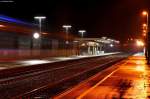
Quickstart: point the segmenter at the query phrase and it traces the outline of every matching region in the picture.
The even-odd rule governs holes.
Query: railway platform
[[[143,54],[136,54],[132,56],[131,56],[125,60],[122,61],[116,64],[102,72],[99,73],[85,81],[82,82],[78,85],[58,95],[52,98],[57,99],[150,99],[150,67],[146,64],[146,60]]]

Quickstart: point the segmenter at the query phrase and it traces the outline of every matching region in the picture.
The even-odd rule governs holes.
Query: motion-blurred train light
[[[4,25],[0,25],[0,27],[6,27]]]

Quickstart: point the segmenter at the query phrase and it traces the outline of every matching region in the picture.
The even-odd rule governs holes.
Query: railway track
[[[4,78],[0,79],[0,99],[9,99],[11,98],[18,99],[16,98],[20,99],[20,97],[27,99],[28,98],[33,99],[38,97],[39,99],[40,97],[45,99],[49,98],[54,95],[66,89],[71,86],[75,85],[85,79],[86,79],[91,76],[104,69],[118,61],[128,56],[129,55],[125,55],[119,54],[118,55],[114,55],[102,57],[91,58],[78,60],[74,61],[60,62],[52,64],[48,64],[40,70],[40,68],[26,72],[21,73],[17,73],[12,76],[8,76]]]

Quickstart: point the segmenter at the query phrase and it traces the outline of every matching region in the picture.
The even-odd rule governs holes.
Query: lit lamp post
[[[78,32],[80,33],[82,38],[83,38],[84,34],[86,31],[84,30],[79,30]]]
[[[65,47],[66,45],[65,51],[66,49],[66,57],[68,55],[67,52],[67,48],[68,50],[67,45],[69,44],[68,37],[69,29],[73,26],[69,25],[63,25],[62,27],[65,29],[66,35],[65,45],[66,43]]]
[[[149,25],[149,15],[147,11],[143,11],[142,14],[144,16],[146,16],[146,24],[143,24],[144,27],[146,27],[146,32],[145,30],[146,34],[145,32],[146,37],[145,42],[145,55],[147,59],[148,57],[148,48],[149,50],[148,46],[149,48],[148,42],[148,38],[149,40],[148,35],[148,31],[149,27],[148,29]],[[143,30],[143,32],[144,32],[144,31]]]
[[[65,29],[66,33],[66,42],[64,43],[68,44],[69,43],[68,38],[69,27],[70,28],[73,26],[69,25],[63,25],[62,27]]]
[[[44,16],[35,16],[34,19],[37,19],[39,22],[39,34],[37,33],[32,35],[34,36],[35,34],[35,36],[39,35],[38,39],[39,38],[40,38],[39,43],[39,47],[41,47],[41,42],[42,44],[41,40],[42,30],[41,32],[42,24],[42,20],[46,19],[46,17]]]
[[[143,26],[146,26],[146,29],[148,33],[148,23],[149,19],[148,18],[149,16],[147,11],[143,11],[142,14],[144,16],[146,16],[146,24],[143,24]]]
[[[84,35],[84,33],[87,31],[83,30],[81,30],[77,31],[81,34],[81,39],[83,39]],[[80,54],[80,50],[81,46],[80,48],[80,42],[79,45],[79,52]],[[82,40],[81,43],[82,45]]]

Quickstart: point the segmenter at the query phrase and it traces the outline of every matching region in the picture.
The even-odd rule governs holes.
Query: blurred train
[[[119,46],[120,42],[106,37],[96,38],[77,38],[70,33],[69,34],[67,37],[65,32],[53,33],[48,33],[42,32],[40,36],[40,38],[36,39],[33,36],[34,33],[39,31],[39,27],[38,24],[35,24],[22,21],[9,17],[2,15],[0,15],[0,58],[26,58],[35,58],[51,56],[61,56],[80,55],[95,55],[106,52],[111,52],[118,51]],[[66,44],[66,40],[70,42]]]

